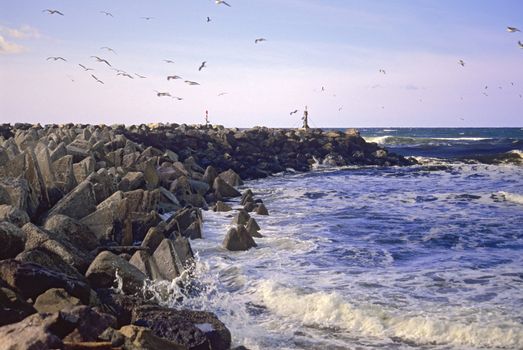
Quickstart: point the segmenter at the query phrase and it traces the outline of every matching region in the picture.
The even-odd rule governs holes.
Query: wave
[[[500,164],[504,164],[523,165],[523,151],[519,150],[512,150],[507,152],[501,153],[482,155],[475,155],[464,157],[462,156],[463,160],[471,160],[486,164],[493,164],[497,165]]]
[[[498,198],[500,197],[505,201],[523,205],[523,194],[518,194],[501,191],[493,195],[494,198]]]
[[[477,137],[428,137],[430,138],[422,137],[396,136],[390,135],[384,135],[382,136],[372,136],[364,137],[365,141],[371,143],[376,143],[382,145],[396,146],[403,145],[415,146],[418,145],[449,145],[453,142],[458,143],[463,143],[483,141],[495,140],[491,138]]]
[[[460,321],[454,321],[446,315],[424,314],[394,311],[390,311],[381,306],[375,305],[364,306],[350,304],[338,293],[315,292],[309,293],[283,286],[271,281],[263,281],[256,289],[261,300],[268,309],[281,316],[286,317],[310,327],[340,329],[358,335],[380,338],[386,337],[394,341],[400,341],[422,345],[449,344],[457,346],[523,348],[523,325],[515,322],[496,321],[494,315],[489,315],[488,322],[468,310],[466,317],[462,317]]]

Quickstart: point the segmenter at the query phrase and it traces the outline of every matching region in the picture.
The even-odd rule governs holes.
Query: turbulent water
[[[195,273],[199,281],[190,297],[182,297],[176,287],[165,302],[176,305],[212,311],[231,329],[234,345],[242,344],[251,349],[440,349],[523,348],[523,167],[514,162],[494,165],[462,160],[480,155],[511,153],[521,156],[523,135],[522,129],[366,129],[361,132],[369,141],[378,141],[407,156],[417,156],[423,164],[409,167],[355,167],[331,169],[319,166],[315,171],[304,174],[287,173],[245,184],[269,207],[270,217],[254,216],[262,228],[263,238],[257,238],[258,247],[245,252],[227,252],[220,246],[232,218],[232,213],[204,212],[204,239],[191,242],[198,256]]]

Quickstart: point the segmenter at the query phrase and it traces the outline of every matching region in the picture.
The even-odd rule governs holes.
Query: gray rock
[[[237,214],[234,217],[232,221],[232,224],[242,225],[246,225],[250,217],[250,215],[244,210],[239,210]]]
[[[0,260],[5,259],[12,258],[24,250],[25,243],[26,237],[25,233],[17,226],[11,223],[3,220],[0,224]]]
[[[230,229],[229,229],[223,242],[223,246],[228,250],[233,251],[244,251],[257,246],[250,234],[247,231],[243,225],[239,225]]]
[[[155,262],[158,269],[158,276],[155,276],[155,278],[169,281],[174,279],[179,276],[183,272],[184,268],[177,258],[174,243],[168,239],[164,239],[157,248],[152,256]]]
[[[61,311],[59,314],[74,325],[74,329],[63,338],[64,344],[74,344],[86,342],[93,342],[98,340],[98,338],[107,328],[116,326],[116,319],[114,316],[100,312],[98,310],[85,306],[77,306],[75,307]]]
[[[227,212],[232,210],[232,208],[228,205],[225,203],[221,201],[217,201],[214,207],[213,206],[213,211],[218,212]]]
[[[141,172],[128,172],[122,179],[119,184],[119,189],[125,192],[135,190],[141,188],[145,185],[145,178],[143,173]]]
[[[269,213],[267,209],[263,203],[259,203],[257,206],[256,210],[256,214],[261,215],[269,215]]]
[[[228,170],[219,174],[218,176],[224,180],[225,182],[231,186],[236,187],[242,185],[243,185],[243,181],[237,173],[231,169]]]
[[[19,209],[13,206],[9,205],[0,205],[0,221],[6,221],[11,223],[19,227],[21,227],[30,221],[30,219],[26,212]]]
[[[114,254],[106,251],[100,253],[90,265],[85,275],[90,284],[95,288],[106,288],[115,287],[116,273],[118,270],[118,275],[122,280],[122,289],[125,293],[132,294],[139,292],[143,286],[146,276],[133,265],[124,259]]]
[[[182,236],[187,237],[191,239],[201,239],[202,237],[202,233],[201,224],[199,220],[198,221],[194,221],[184,232],[183,230]]]
[[[0,328],[0,337],[3,350],[25,350],[63,349],[63,344],[61,338],[54,334],[50,330],[55,324],[59,323],[58,314],[34,314],[17,323],[11,324]]]
[[[70,295],[63,289],[57,288],[52,288],[37,297],[33,307],[39,312],[52,313],[57,312],[61,310],[70,308],[81,305],[81,301],[77,298]]]
[[[95,157],[89,156],[77,163],[73,164],[73,168],[74,176],[75,178],[77,183],[81,183],[83,181],[91,174],[95,171],[95,168],[96,162],[94,158]]]
[[[228,184],[222,179],[220,177],[216,177],[213,184],[213,189],[217,198],[228,198],[239,197],[242,195],[236,189]]]
[[[51,162],[54,162],[64,157],[65,156],[67,156],[67,150],[65,145],[66,144],[62,142],[51,152],[50,157]]]
[[[252,237],[256,237],[259,238],[263,237],[259,232],[260,228],[255,219],[251,217],[248,221],[246,225],[245,224],[246,229]]]
[[[154,335],[153,331],[147,328],[133,325],[128,325],[123,327],[118,331],[124,338],[124,348],[134,350],[142,349],[151,350],[186,350],[187,348],[173,342]]]
[[[143,241],[142,242],[141,247],[148,248],[150,252],[154,252],[163,240],[165,238],[164,231],[158,227],[153,227],[148,230],[146,235]]]
[[[75,163],[80,161],[84,159],[88,156],[90,155],[90,150],[92,145],[87,141],[80,139],[76,139],[68,145],[66,146],[67,154],[72,155],[74,158]]]
[[[25,263],[32,263],[37,264],[49,269],[57,272],[66,274],[68,276],[76,279],[85,281],[84,276],[77,271],[73,266],[64,261],[62,257],[55,253],[48,250],[44,247],[39,247],[37,248],[25,250],[16,256],[15,260]]]
[[[208,166],[205,171],[204,175],[203,176],[203,181],[204,181],[210,185],[208,186],[212,186],[216,177],[218,176],[218,173],[216,169],[212,166]]]
[[[73,190],[77,185],[76,179],[74,174],[73,163],[73,157],[69,155],[65,155],[52,163],[52,166],[55,171],[55,183],[56,187],[62,191],[62,193],[66,194]]]
[[[88,215],[96,210],[97,201],[96,200],[96,196],[93,185],[88,181],[86,180],[81,183],[73,190],[64,197],[49,211],[48,216],[51,216],[60,214],[68,216],[76,219],[80,219]]]
[[[62,237],[72,243],[76,247],[86,253],[95,249],[99,244],[97,237],[86,225],[84,225],[79,221],[64,215],[54,215],[47,219],[44,225],[44,229],[53,233],[59,237]]]

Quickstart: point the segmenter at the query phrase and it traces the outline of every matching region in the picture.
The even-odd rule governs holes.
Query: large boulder
[[[225,237],[223,244],[224,248],[231,251],[244,251],[257,246],[253,239],[249,233],[242,224],[237,226],[230,228]]]
[[[76,269],[70,264],[64,261],[64,259],[57,254],[53,252],[48,250],[44,247],[37,247],[37,248],[25,250],[16,256],[15,260],[25,263],[32,263],[37,264],[54,271],[66,274],[66,275],[79,280],[85,280],[84,276]]]
[[[145,178],[143,173],[141,172],[128,172],[121,180],[118,186],[119,190],[126,192],[129,191],[135,190],[141,188],[145,185]]]
[[[8,324],[15,323],[20,321],[26,317],[36,312],[32,305],[27,302],[19,295],[10,289],[5,287],[0,287],[0,315],[3,315],[0,318],[0,327]]]
[[[72,296],[63,289],[59,288],[52,288],[37,297],[33,307],[39,312],[42,313],[44,312],[49,313],[57,312],[64,309],[70,308],[81,305],[81,301],[77,298]]]
[[[144,305],[151,304],[151,302],[144,299],[143,296],[127,295],[118,292],[111,288],[106,288],[102,289],[98,289],[97,293],[100,303],[99,309],[103,312],[108,313],[116,317],[118,328],[131,323],[132,310],[137,307]]]
[[[89,142],[81,139],[77,139],[72,142],[66,146],[67,154],[72,155],[74,159],[75,163],[79,162],[86,158],[86,157],[90,155],[90,151],[92,146]]]
[[[80,219],[95,211],[97,203],[95,194],[93,184],[86,180],[80,184],[58,202],[55,205],[48,213],[48,217],[51,216],[60,214],[68,216],[76,219]]]
[[[221,178],[228,184],[231,186],[236,187],[244,184],[243,183],[243,182],[239,175],[234,171],[234,170],[230,169],[228,170],[223,172],[218,175]]]
[[[19,227],[21,227],[30,221],[30,219],[26,212],[19,209],[13,206],[3,204],[5,205],[0,205],[0,221],[7,221],[14,224]]]
[[[227,198],[240,197],[241,193],[239,192],[233,187],[225,182],[222,178],[218,177],[216,177],[213,184],[213,188],[216,198]]]
[[[0,276],[13,290],[17,292],[25,298],[32,298],[33,300],[39,295],[51,288],[63,288],[70,294],[80,299],[84,303],[88,303],[90,298],[91,290],[88,284],[81,280],[36,264],[17,261],[12,259],[0,261]]]
[[[259,232],[260,228],[255,219],[251,217],[245,226],[246,229],[252,237],[256,237],[259,238],[263,237]]]
[[[98,240],[95,234],[85,225],[74,219],[64,215],[55,215],[48,218],[45,223],[43,228],[48,231],[53,233],[58,236],[68,240],[79,249],[86,252],[94,250],[98,245]]]
[[[227,204],[221,201],[218,201],[213,208],[213,211],[218,212],[227,212],[232,210],[232,208]]]
[[[55,171],[55,184],[58,189],[64,194],[71,192],[78,184],[75,177],[74,172],[73,161],[73,157],[69,155],[66,155],[52,162],[52,166]]]
[[[7,350],[23,350],[32,349],[36,350],[53,349],[63,349],[63,344],[59,336],[55,335],[51,330],[55,325],[60,323],[59,314],[45,314],[35,314],[28,317],[17,323],[11,324],[0,328],[1,348]]]
[[[25,245],[26,237],[25,233],[18,227],[11,223],[3,220],[0,224],[0,260],[5,259],[12,258],[24,250]]]
[[[239,210],[237,214],[234,217],[232,221],[232,224],[241,225],[246,225],[248,221],[250,218],[250,216],[247,211],[243,210]]]
[[[116,318],[112,315],[100,312],[87,306],[75,306],[77,307],[70,308],[60,312],[60,314],[74,324],[74,329],[63,338],[64,344],[72,344],[86,342],[93,342],[98,340],[98,338],[107,328],[116,326]]]
[[[89,267],[85,275],[90,284],[95,288],[108,288],[117,286],[120,282],[122,291],[129,294],[133,294],[139,292],[142,288],[147,277],[140,270],[123,258],[105,250],[98,255]]]
[[[134,325],[128,325],[121,328],[118,332],[125,338],[124,342],[124,346],[126,349],[130,349],[169,350],[186,350],[187,348],[173,342],[154,335],[153,331],[147,328]]]
[[[149,328],[157,336],[168,340],[192,350],[207,349],[215,350],[220,349],[229,349],[231,344],[231,335],[229,330],[225,326],[214,314],[202,311],[177,310],[156,306],[149,306],[147,305],[138,307],[133,310],[132,323],[135,325]]]

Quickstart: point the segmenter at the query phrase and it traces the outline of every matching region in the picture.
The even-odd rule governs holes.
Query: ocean
[[[258,247],[245,252],[228,252],[221,245],[232,219],[233,213],[204,212],[203,239],[191,241],[197,257],[194,284],[190,291],[179,289],[175,283],[166,286],[169,292],[157,295],[163,303],[176,307],[187,307],[215,312],[231,331],[235,345],[244,345],[250,349],[523,349],[523,139],[523,128],[472,129],[359,129],[368,142],[377,142],[394,152],[417,159],[420,164],[407,167],[357,167],[331,168],[316,164],[315,170],[307,173],[297,173],[292,170],[264,179],[247,182],[243,188],[251,188],[270,210],[270,216],[254,216],[261,227],[264,238],[255,238]],[[234,201],[232,207],[239,208],[239,201]]]

